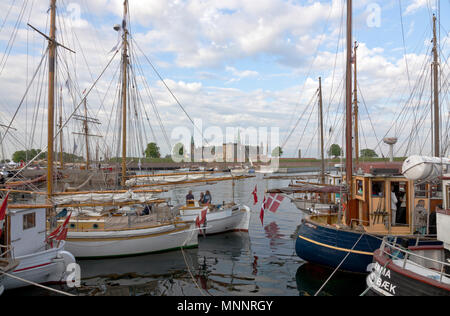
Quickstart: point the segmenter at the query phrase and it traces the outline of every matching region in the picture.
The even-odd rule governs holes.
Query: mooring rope
[[[345,261],[350,254],[352,252],[348,252],[347,254],[340,263],[335,269],[328,279],[325,282],[315,294],[314,296],[317,296],[322,290],[329,281],[339,269],[340,267]],[[366,233],[363,233],[356,242],[351,249],[352,250],[353,250],[365,234]]]
[[[63,291],[62,291],[52,288],[36,283],[22,278],[16,276],[2,271],[0,271],[0,275],[3,274],[11,278],[21,281],[30,285],[36,286],[47,290],[50,291],[67,296],[77,296]]]

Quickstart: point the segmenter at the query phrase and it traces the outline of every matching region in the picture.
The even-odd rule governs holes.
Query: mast
[[[55,84],[55,68],[56,64],[55,60],[57,43],[56,42],[56,0],[50,0],[50,24],[49,57],[49,67],[48,90],[48,135],[47,158],[48,162],[47,167],[47,201],[49,204],[54,190],[53,185],[53,178],[54,144],[53,140],[54,136],[54,108],[55,90],[54,92]]]
[[[352,174],[353,170],[352,157],[352,93],[352,71],[351,67],[352,51],[352,0],[347,0],[347,50],[346,73],[346,182],[347,182],[349,201],[352,194]]]
[[[122,170],[121,185],[124,186],[126,179],[126,156],[127,148],[126,144],[127,136],[127,77],[128,55],[128,46],[127,37],[128,33],[127,28],[127,16],[128,0],[124,0],[124,15],[122,24],[123,32],[123,45],[122,68],[122,76],[123,74],[122,83]]]
[[[437,40],[436,29],[436,17],[437,16],[433,15],[433,83],[434,105],[434,153],[435,157],[440,157],[440,122],[439,101],[439,92],[438,65],[439,67],[438,56]]]
[[[60,92],[60,96],[59,113],[59,117],[60,141],[60,158],[59,156],[60,162],[60,168],[62,169],[64,168],[63,161],[63,133],[62,126],[63,128],[62,119],[62,87],[61,85]]]
[[[356,40],[354,43],[354,55],[353,59],[354,67],[354,93],[353,91],[354,97],[354,122],[355,152],[355,165],[358,165],[359,161],[359,140],[358,119],[358,109],[357,88],[357,50],[358,46]]]
[[[324,184],[325,182],[325,168],[324,147],[324,143],[323,122],[323,107],[322,90],[321,77],[319,77],[319,107],[320,127],[320,136],[321,156],[321,183]]]
[[[84,128],[85,137],[86,149],[86,170],[89,170],[89,164],[90,160],[89,153],[89,144],[88,125],[87,106],[87,100],[88,99],[84,98],[84,109],[85,113]]]

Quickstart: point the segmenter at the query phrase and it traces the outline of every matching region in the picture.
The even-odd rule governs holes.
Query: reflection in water
[[[356,274],[341,272],[337,272],[330,280],[325,287],[324,287],[319,295],[324,296],[359,296],[365,289],[365,280],[366,276],[361,274]],[[297,287],[300,295],[305,296],[313,296],[317,292],[330,276],[333,272],[333,270],[323,267],[308,263],[303,263],[297,270],[296,277]]]
[[[264,227],[264,229],[266,233],[266,236],[269,240],[270,238],[270,246],[273,247],[281,243],[278,241],[284,237],[284,235],[280,233],[280,229],[276,222],[271,222],[270,224]]]

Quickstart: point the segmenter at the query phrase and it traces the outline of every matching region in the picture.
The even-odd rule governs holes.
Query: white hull
[[[310,214],[316,214],[321,215],[321,214],[325,215],[331,213],[329,212],[333,213],[334,209],[334,204],[326,204],[316,203],[308,201],[293,199],[292,201],[296,206],[299,210],[309,215]]]
[[[246,206],[237,206],[233,209],[226,209],[222,211],[218,211],[208,212],[206,216],[206,229],[204,231],[205,235],[222,233],[232,231],[248,231],[249,224],[250,220],[250,209]],[[202,209],[194,209],[182,210],[180,215],[183,221],[190,221],[195,222],[196,218],[200,216]],[[200,230],[198,234],[203,234]]]
[[[186,247],[186,248],[198,246],[198,233],[193,223],[189,225],[168,225],[143,229],[128,230],[106,231],[82,232],[69,232],[67,237],[66,248],[69,251],[77,258],[95,258],[116,257],[129,256],[168,251]]]
[[[65,245],[62,241],[59,247],[50,249],[40,252],[14,258],[21,263],[10,273],[13,275],[22,279],[36,283],[42,284],[49,283],[60,283],[65,282],[67,266],[71,263],[75,263],[75,259],[71,254],[64,250]],[[29,284],[11,277],[6,277],[3,283],[5,290],[28,286],[31,284]]]

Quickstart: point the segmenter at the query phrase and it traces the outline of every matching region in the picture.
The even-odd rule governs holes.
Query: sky
[[[228,140],[216,134],[226,135],[228,130],[264,130],[278,139],[270,144],[277,143],[283,147],[283,157],[297,157],[299,149],[303,157],[319,157],[317,96],[318,78],[322,77],[325,141],[326,149],[334,143],[343,145],[343,84],[345,61],[345,1],[280,0],[129,0],[132,61],[137,64],[133,70],[136,76],[137,106],[129,111],[131,117],[141,117],[129,125],[129,156],[140,156],[149,141],[157,142],[163,155],[170,153],[174,144],[194,136],[197,145],[202,141],[201,130],[205,144],[217,144]],[[388,156],[388,148],[381,140],[386,136],[400,138],[394,152],[398,156],[431,153],[431,80],[432,14],[437,13],[440,58],[441,126],[443,148],[447,145],[449,69],[448,65],[450,20],[443,18],[450,13],[450,1],[420,0],[399,0],[369,1],[353,1],[353,41],[359,42],[357,50],[360,148],[372,148],[381,156]],[[63,122],[81,102],[83,91],[88,91],[88,113],[103,124],[91,124],[91,134],[103,136],[90,138],[91,151],[98,145],[101,157],[119,155],[120,110],[117,91],[121,52],[115,53],[121,36],[112,26],[122,24],[123,0],[58,0],[57,41],[76,52],[72,53],[62,47],[58,49],[58,99],[63,103]],[[0,5],[0,124],[13,126],[4,140],[2,154],[9,158],[15,150],[46,147],[46,58],[42,59],[47,44],[42,36],[29,27],[28,23],[48,35],[49,0],[3,0]],[[81,122],[71,119],[63,130],[65,151],[83,155],[83,140],[72,132],[81,132]],[[255,141],[259,144],[267,141],[267,135],[261,132]],[[85,114],[82,105],[76,114]],[[2,136],[6,128],[0,127]]]

